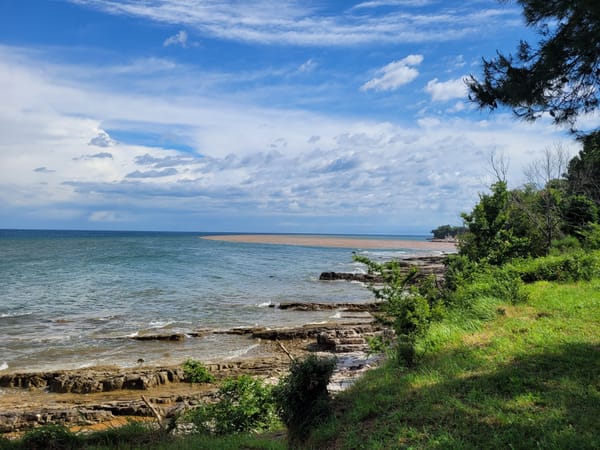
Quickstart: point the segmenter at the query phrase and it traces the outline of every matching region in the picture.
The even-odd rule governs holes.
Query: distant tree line
[[[454,239],[460,234],[466,231],[466,227],[462,226],[455,226],[447,224],[446,225],[442,225],[438,227],[431,231],[434,239]]]

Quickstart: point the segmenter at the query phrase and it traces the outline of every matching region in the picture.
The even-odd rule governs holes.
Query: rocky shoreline
[[[150,419],[158,413],[162,418],[167,419],[203,401],[210,401],[217,389],[216,384],[192,384],[186,379],[183,368],[179,367],[141,367],[133,369],[114,367],[99,367],[74,370],[10,373],[0,375],[0,434],[9,435],[52,423],[60,423],[72,427],[95,427],[111,423],[120,418]],[[205,361],[205,366],[218,380],[243,373],[261,377],[273,382],[287,372],[291,358],[301,358],[309,352],[317,352],[323,356],[336,356],[337,368],[330,387],[333,392],[346,388],[354,378],[376,363],[377,358],[368,355],[366,337],[382,333],[383,329],[375,322],[369,312],[374,306],[367,304],[362,307],[354,306],[348,311],[354,314],[361,311],[361,316],[351,322],[323,324],[271,329],[259,327],[239,328],[212,332],[246,335],[259,346],[257,354],[264,355],[217,362]],[[295,304],[283,307],[304,310],[315,306]],[[344,312],[344,305],[337,305],[337,309]]]
[[[139,368],[98,367],[75,370],[9,373],[0,374],[0,435],[9,436],[46,424],[60,423],[75,429],[91,429],[123,423],[125,419],[150,420],[157,415],[166,420],[201,402],[212,400],[217,389],[216,384],[191,384],[186,380],[182,366],[164,367],[144,367],[141,359]],[[329,387],[331,392],[343,390],[353,383],[356,378],[379,362],[381,355],[369,355],[367,338],[387,332],[375,320],[372,314],[378,310],[379,303],[344,303],[338,304],[293,302],[271,306],[290,311],[338,310],[341,321],[282,328],[246,327],[223,330],[202,330],[181,334],[135,336],[131,339],[154,340],[176,343],[189,337],[211,334],[232,334],[245,336],[257,347],[252,355],[225,361],[202,361],[217,380],[244,373],[258,376],[274,383],[287,372],[291,358],[300,358],[311,352],[316,352],[321,356],[337,358],[337,365]],[[417,265],[423,275],[434,274],[438,279],[443,277],[443,256],[408,259],[401,264],[406,267]],[[366,279],[363,274],[345,274],[326,272],[319,278],[324,281],[343,280],[377,283],[378,279]]]

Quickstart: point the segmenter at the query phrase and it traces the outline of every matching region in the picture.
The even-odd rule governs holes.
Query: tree
[[[479,202],[469,214],[463,213],[462,218],[468,231],[459,237],[459,252],[473,261],[480,261],[484,260],[495,265],[499,265],[513,258],[529,256],[531,244],[529,237],[519,235],[518,230],[524,227],[515,227],[513,223],[515,216],[511,213],[513,204],[511,191],[508,191],[505,181],[498,181],[491,186],[491,194],[481,194]]]
[[[534,225],[541,233],[542,242],[540,246],[543,250],[542,254],[548,254],[553,240],[560,237],[560,231],[563,220],[561,208],[566,188],[563,177],[567,166],[568,156],[566,150],[558,144],[552,147],[545,148],[540,159],[534,161],[525,169],[525,175],[528,181],[527,187],[533,191],[534,202],[520,202],[520,196],[514,196],[516,204],[522,208],[529,219],[529,226]]]
[[[596,131],[582,138],[583,146],[582,150],[569,162],[566,176],[569,193],[573,195],[583,195],[593,200],[598,207],[600,207],[600,131]]]
[[[595,203],[588,197],[581,195],[573,195],[566,198],[562,206],[563,222],[562,227],[565,233],[583,239],[583,233],[588,230],[590,224],[597,222],[598,218],[598,209]]]
[[[453,238],[467,230],[461,226],[453,226],[448,224],[444,225],[438,227],[430,231],[433,235],[434,239],[442,239]]]
[[[480,82],[472,74],[467,82],[469,90],[469,98],[483,108],[495,109],[501,104],[512,108],[517,117],[534,121],[546,113],[552,117],[555,124],[569,123],[573,129],[578,115],[594,111],[600,104],[600,2],[596,0],[516,0],[522,7],[527,26],[535,28],[541,39],[537,48],[525,41],[521,41],[516,55],[497,53],[497,58],[490,60],[483,59],[483,78]]]

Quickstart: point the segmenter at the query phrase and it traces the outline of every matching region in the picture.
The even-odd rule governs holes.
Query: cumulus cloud
[[[115,143],[108,134],[104,131],[100,131],[97,136],[93,137],[88,143],[88,145],[103,147],[103,148],[113,146]]]
[[[419,71],[413,67],[420,65],[423,60],[423,55],[415,54],[417,55],[410,55],[400,60],[391,63],[383,67],[377,71],[379,76],[372,79],[365,83],[361,88],[362,91],[372,90],[377,91],[392,91],[397,89],[401,86],[409,83],[419,76]]]
[[[126,178],[158,178],[171,176],[179,174],[178,173],[177,169],[173,168],[168,168],[161,170],[139,171],[135,171],[130,173],[126,175]]]
[[[442,102],[458,98],[466,98],[467,94],[467,88],[465,82],[465,77],[449,80],[441,83],[437,78],[430,80],[425,87],[425,91],[430,94],[433,101]]]
[[[39,173],[53,173],[57,171],[53,170],[52,170],[45,167],[38,167],[33,170],[33,171]]]
[[[460,211],[467,210],[476,200],[487,151],[495,147],[508,153],[517,173],[529,157],[522,149],[542,149],[556,141],[556,131],[542,124],[515,123],[510,116],[492,115],[487,128],[477,126],[477,121],[423,116],[420,125],[341,117],[296,109],[262,108],[240,102],[215,101],[192,92],[189,97],[162,97],[117,86],[107,87],[52,76],[50,71],[40,71],[38,58],[26,64],[7,57],[0,46],[0,85],[8,85],[6,100],[0,104],[0,211],[16,211],[13,215],[26,218],[34,211],[53,208],[69,209],[92,220],[139,217],[139,224],[154,226],[153,213],[178,218],[178,222],[197,223],[200,216],[209,223],[212,217],[228,215],[231,227],[239,226],[240,220],[260,216],[256,226],[278,227],[274,217],[298,224],[298,231],[319,223],[324,231],[336,232],[333,224],[353,220],[363,220],[365,232],[390,230],[407,221],[424,224],[423,229],[450,221]],[[129,144],[120,140],[116,151],[82,155],[89,160],[82,171],[82,163],[73,160],[104,125],[111,129],[124,129],[133,122],[147,131],[185,128],[202,150],[203,157],[186,150],[154,148],[141,142]],[[51,177],[32,173],[33,166],[42,174],[57,166],[61,170]],[[124,207],[132,216],[110,214]],[[41,190],[38,183],[42,177],[48,184]],[[57,105],[49,111],[47,104]]]
[[[101,159],[113,159],[113,154],[108,152],[98,152],[100,153],[83,155],[79,157],[74,157],[73,160],[80,160]]]
[[[177,166],[194,164],[202,159],[185,155],[171,155],[158,157],[150,155],[148,152],[143,155],[139,155],[134,158],[135,164],[142,165],[151,166],[154,168],[160,168]]]
[[[182,30],[180,31],[174,35],[169,37],[163,42],[163,46],[165,47],[177,45],[183,47],[183,48],[187,47],[188,39],[188,35],[186,31]]]

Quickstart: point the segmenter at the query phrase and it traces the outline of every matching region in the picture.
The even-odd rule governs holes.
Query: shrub
[[[586,229],[581,232],[582,240],[582,244],[585,249],[590,250],[600,250],[600,224],[596,223],[590,223]]]
[[[524,282],[547,281],[567,281],[590,280],[595,277],[600,276],[600,252],[580,252],[561,255],[556,255],[513,262],[511,266]]]
[[[580,241],[576,237],[572,235],[568,235],[561,239],[555,240],[552,241],[552,245],[550,251],[550,255],[558,255],[567,253],[571,253],[580,249],[581,249],[581,245]]]
[[[189,359],[183,363],[183,367],[185,379],[191,383],[209,383],[214,381],[214,377],[200,361]]]
[[[518,274],[511,266],[500,267],[483,264],[467,265],[463,271],[457,270],[452,276],[453,290],[449,291],[447,301],[451,306],[467,312],[477,307],[478,300],[483,298],[494,299],[498,302],[518,303],[526,300],[526,294],[523,288],[523,283]]]
[[[204,404],[187,413],[186,418],[192,422],[199,433],[213,433],[219,435],[264,431],[273,427],[277,422],[275,406],[270,387],[260,380],[247,375],[242,375],[236,378],[231,378],[224,381],[217,394],[218,401],[213,404]]]
[[[31,450],[64,450],[80,448],[81,444],[76,435],[63,425],[47,425],[33,430],[25,434],[21,441],[22,447]]]
[[[292,446],[301,442],[306,438],[310,429],[319,424],[331,414],[330,398],[327,388],[335,366],[335,359],[318,358],[314,355],[310,355],[306,359],[292,362],[289,374],[281,380],[274,390],[273,394],[279,415],[288,429],[288,440]]]
[[[155,444],[166,438],[167,434],[165,431],[146,423],[130,420],[126,425],[115,427],[110,427],[106,429],[94,432],[85,436],[85,442],[90,446],[95,446],[113,448],[127,448],[135,446],[150,445]]]
[[[396,355],[398,362],[411,366],[415,364],[416,354],[414,349],[417,338],[425,334],[432,320],[439,318],[443,315],[443,309],[440,294],[432,278],[427,278],[419,283],[415,283],[418,273],[418,268],[412,268],[407,271],[402,268],[398,261],[389,261],[382,264],[374,262],[365,257],[355,255],[353,259],[366,265],[369,272],[379,274],[383,279],[383,284],[379,286],[372,285],[368,288],[374,293],[376,298],[383,301],[381,308],[381,313],[376,316],[379,321],[393,328],[396,335]]]

